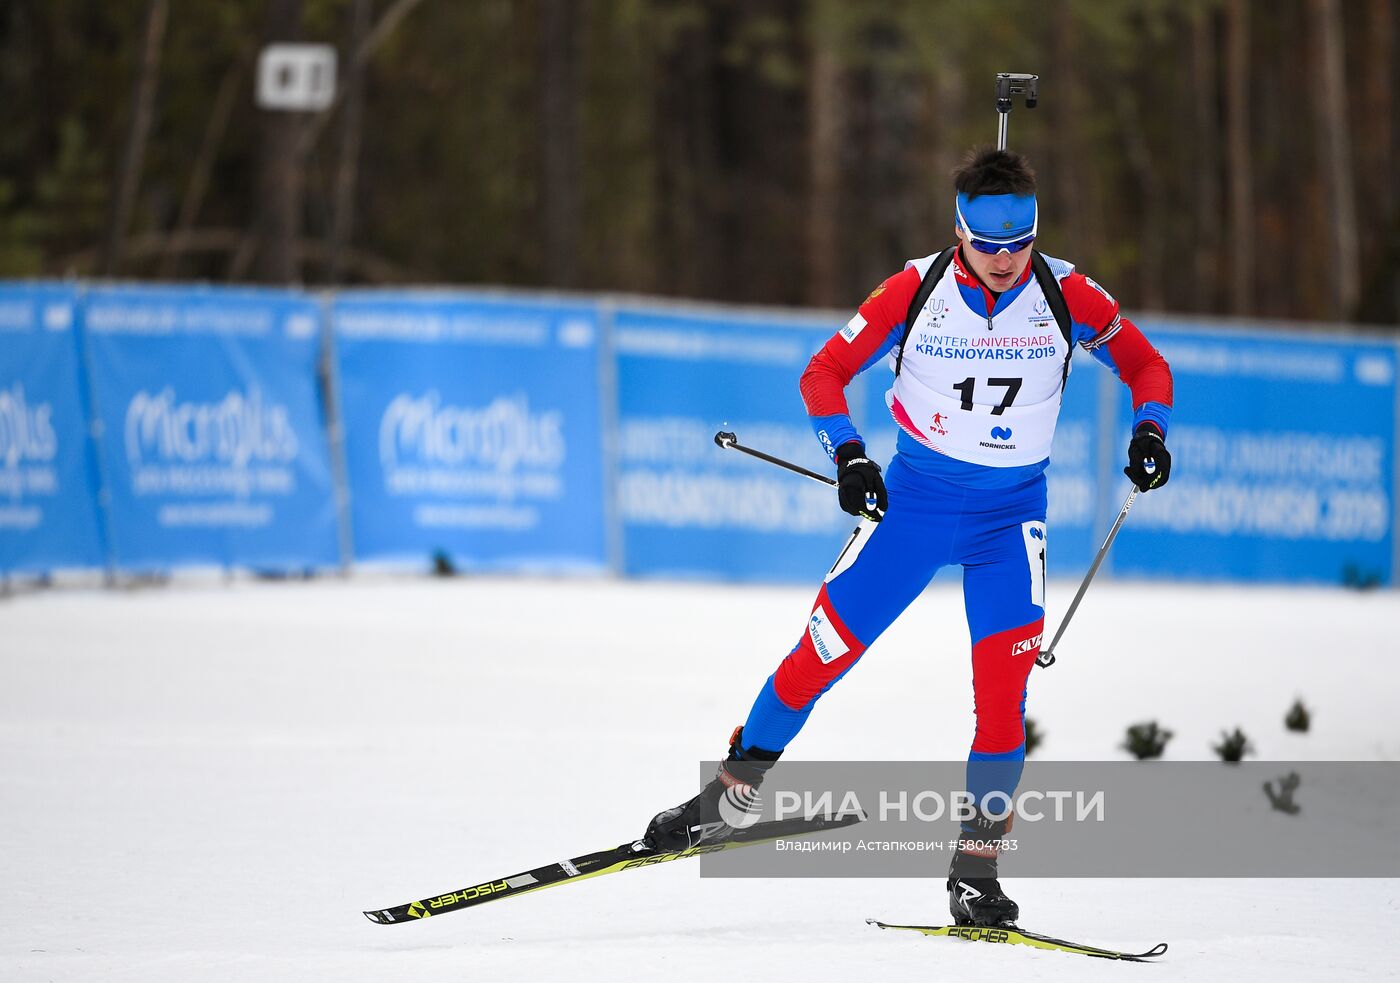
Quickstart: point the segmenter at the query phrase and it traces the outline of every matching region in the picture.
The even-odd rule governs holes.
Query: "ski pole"
[[[1108,533],[1049,646],[1038,655],[1036,661],[1040,667],[1049,667],[1055,663],[1054,649],[1059,642],[1120,529],[1139,492],[1135,485],[1128,495],[1116,520]]]
[[[1034,109],[1038,102],[1038,93],[1039,79],[1037,75],[1017,73],[998,73],[996,80],[997,93],[996,108],[998,115],[998,131],[997,150],[1005,150],[1007,146],[1007,131],[1013,96],[1024,96],[1026,109]]]
[[[722,448],[734,449],[801,475],[834,487],[838,484],[835,479],[817,473],[792,463],[740,444],[735,433],[720,431],[714,437],[715,443]]]

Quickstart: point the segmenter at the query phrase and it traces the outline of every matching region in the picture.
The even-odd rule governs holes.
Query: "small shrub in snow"
[[[1044,739],[1044,733],[1032,718],[1026,718],[1024,722],[1025,740],[1025,752],[1028,757],[1040,746]]]
[[[1310,728],[1310,711],[1298,698],[1290,708],[1285,717],[1285,725],[1288,730],[1305,734]]]
[[[1172,738],[1173,732],[1160,728],[1156,720],[1131,725],[1127,730],[1124,742],[1120,746],[1139,760],[1160,758],[1168,741]]]
[[[1232,732],[1222,731],[1220,743],[1212,745],[1212,749],[1222,761],[1229,763],[1238,763],[1245,755],[1253,753],[1254,749],[1242,731],[1238,727]]]

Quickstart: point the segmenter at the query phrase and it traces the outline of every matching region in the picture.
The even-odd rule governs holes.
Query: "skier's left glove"
[[[1124,472],[1140,491],[1145,492],[1162,486],[1168,481],[1171,467],[1171,457],[1165,446],[1163,438],[1151,424],[1145,423],[1139,425],[1129,444],[1128,453],[1129,463]]]
[[[838,492],[839,505],[847,513],[879,522],[888,506],[887,492],[878,464],[866,458],[864,445],[859,440],[851,440],[842,444],[836,451]]]

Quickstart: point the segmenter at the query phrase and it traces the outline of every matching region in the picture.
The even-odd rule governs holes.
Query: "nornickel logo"
[[[994,439],[1005,440],[1011,439],[1013,432],[1010,428],[996,427],[991,429],[990,434]]]

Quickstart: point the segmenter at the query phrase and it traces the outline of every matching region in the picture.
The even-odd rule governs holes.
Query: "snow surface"
[[[359,913],[616,844],[640,833],[651,814],[692,794],[697,760],[718,755],[760,683],[803,628],[811,590],[601,581],[365,578],[304,583],[183,584],[130,591],[59,589],[0,601],[0,981],[775,980],[1116,979],[1142,972],[1158,980],[1370,980],[1393,975],[1400,880],[1018,880],[1013,887],[1028,928],[1111,947],[1144,948],[1165,939],[1172,951],[1152,969],[1057,954],[877,931],[864,918],[944,924],[948,915],[941,880],[701,880],[696,865],[676,864],[603,878],[405,926],[374,926]],[[1048,733],[1043,757],[1111,759],[1126,724],[1154,716],[1176,731],[1168,757],[1203,758],[1223,727],[1243,726],[1264,758],[1394,758],[1397,754],[1397,594],[1127,585],[1096,584],[1060,649],[1060,666],[1034,675],[1028,711]],[[935,585],[824,701],[791,751],[802,759],[959,758],[972,731],[966,631],[957,590]],[[1288,735],[1279,718],[1298,694],[1316,709],[1312,734]],[[1074,585],[1055,584],[1061,611]]]

